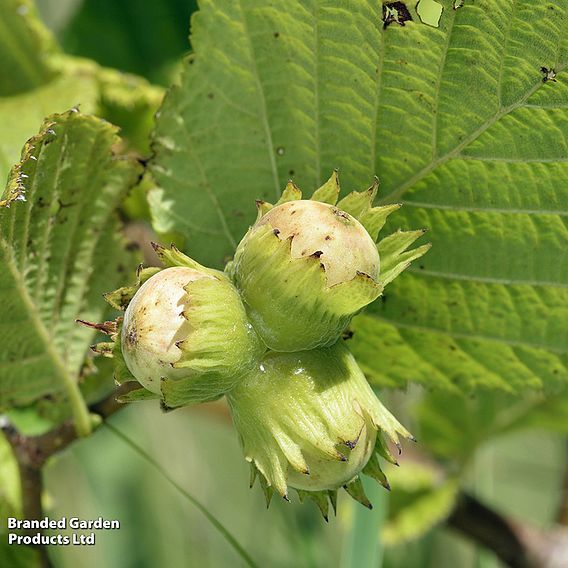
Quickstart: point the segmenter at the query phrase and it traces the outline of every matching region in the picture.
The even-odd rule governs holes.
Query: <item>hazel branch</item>
[[[467,493],[463,493],[460,497],[457,505],[447,521],[448,526],[458,531],[478,544],[483,546],[494,552],[501,561],[512,568],[560,568],[568,565],[568,529],[560,527],[548,531],[544,531],[526,523],[510,519],[502,515]]]

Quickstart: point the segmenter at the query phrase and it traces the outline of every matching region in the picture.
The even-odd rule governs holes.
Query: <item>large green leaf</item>
[[[377,172],[382,182],[381,203],[403,201],[405,206],[391,217],[388,227],[429,227],[433,248],[420,264],[391,285],[385,297],[355,321],[352,348],[367,373],[379,384],[401,384],[411,380],[428,385],[465,388],[481,386],[512,390],[568,381],[568,358],[568,112],[568,0],[478,0],[453,10],[453,1],[445,0],[439,28],[421,24],[412,1],[407,4],[414,21],[384,26],[380,2],[357,0],[340,3],[328,1],[257,0],[232,3],[206,0],[192,21],[193,54],[186,64],[181,84],[170,91],[157,122],[153,171],[161,187],[150,195],[156,227],[160,231],[178,230],[187,236],[191,255],[220,267],[253,219],[253,199],[274,199],[290,176],[306,191],[315,188],[338,166],[345,190],[363,189]],[[542,66],[558,75],[546,82]]]
[[[125,253],[116,218],[115,209],[140,172],[134,161],[123,159],[113,154],[112,147],[119,142],[115,127],[102,120],[73,111],[47,119],[40,133],[26,144],[22,154],[22,161],[13,168],[0,208],[0,288],[2,295],[0,309],[0,413],[10,407],[27,405],[43,397],[54,398],[61,392],[75,409],[81,402],[78,386],[81,368],[94,332],[76,325],[75,318],[98,321],[104,316],[105,306],[100,296],[123,280]]]
[[[62,55],[54,39],[40,21],[31,3],[0,0],[0,29],[9,29],[11,33],[0,35],[0,109],[0,123],[3,128],[0,140],[0,179],[2,186],[8,175],[11,165],[18,161],[22,146],[37,130],[46,116],[78,106],[82,112],[99,114],[121,127],[128,147],[148,153],[148,133],[151,127],[153,115],[161,99],[161,89],[156,89],[140,78],[99,67],[96,63]],[[69,417],[69,392],[58,392],[47,387],[49,392],[41,390],[33,397],[34,381],[29,386],[23,378],[19,393],[9,400],[9,405],[17,404],[18,408],[11,407],[10,419],[28,434],[39,433],[53,423]],[[102,369],[93,374],[97,369],[91,364],[82,369],[80,385],[83,395],[90,401],[108,388]],[[6,395],[0,387],[0,407],[5,408],[4,399]],[[17,383],[21,378],[14,374],[10,381]],[[20,408],[21,404],[33,403],[33,407]],[[19,396],[28,387],[30,392],[24,396]],[[48,385],[52,379],[46,376],[44,384]],[[125,266],[133,263],[124,261]]]

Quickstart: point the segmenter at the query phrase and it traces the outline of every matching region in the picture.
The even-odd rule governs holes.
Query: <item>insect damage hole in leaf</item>
[[[443,6],[435,0],[419,0],[416,6],[416,10],[421,21],[425,24],[434,27],[438,27],[442,12],[443,12]]]
[[[404,27],[406,21],[412,21],[412,17],[406,5],[402,2],[392,2],[390,3],[383,4],[383,27],[386,29],[390,24],[395,22]]]
[[[553,82],[557,82],[556,78],[557,74],[555,70],[551,68],[552,69],[548,69],[548,68],[543,66],[540,70],[544,75],[542,81],[545,82],[551,81]]]

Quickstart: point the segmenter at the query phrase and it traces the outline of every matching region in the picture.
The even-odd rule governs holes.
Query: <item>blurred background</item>
[[[177,72],[182,54],[189,52],[188,33],[190,16],[196,8],[196,0],[159,0],[151,2],[143,2],[132,0],[38,0],[36,4],[45,23],[54,33],[66,53],[93,59],[105,66],[140,75],[159,85],[168,86]]]
[[[249,470],[242,455],[224,402],[163,414],[152,401],[124,409],[110,420],[131,437],[219,519],[262,567],[361,567],[382,565],[389,568],[496,568],[502,565],[490,551],[472,542],[444,522],[454,501],[457,485],[498,512],[546,530],[561,518],[565,499],[567,441],[561,428],[535,428],[530,421],[519,425],[516,416],[503,419],[503,413],[526,403],[505,398],[454,400],[451,395],[435,396],[414,386],[405,392],[382,391],[380,396],[419,439],[418,446],[405,445],[399,467],[387,471],[393,490],[391,494],[368,483],[368,494],[376,508],[369,512],[342,493],[336,517],[326,524],[313,504],[287,503],[275,498],[268,511],[260,487],[249,488]],[[51,547],[52,557],[58,567],[150,568],[155,566],[212,568],[241,565],[242,560],[194,506],[177,493],[159,473],[104,426],[88,440],[77,443],[51,461],[45,471],[49,516],[119,519],[121,530],[98,532],[96,547]],[[187,28],[196,3],[189,0],[36,0],[42,18],[68,54],[91,58],[107,67],[141,75],[157,86],[166,87],[177,79],[181,57],[191,51]],[[123,214],[130,230],[144,240],[150,230],[142,193],[135,194]],[[148,151],[142,143],[138,148],[144,158]]]
[[[136,441],[228,527],[259,565],[273,567],[378,566],[381,552],[376,536],[384,514],[393,506],[385,490],[368,482],[368,495],[376,508],[370,512],[340,491],[337,516],[326,523],[312,503],[299,504],[295,494],[289,504],[275,497],[268,510],[259,485],[249,490],[249,467],[244,461],[224,404],[217,403],[164,415],[151,401],[123,410],[110,421]],[[153,567],[161,566],[222,567],[243,565],[237,555],[194,507],[180,496],[157,472],[104,427],[89,439],[77,444],[51,462],[47,470],[47,484],[52,516],[120,519],[121,531],[99,531],[97,547],[51,547],[57,566]],[[531,524],[545,528],[554,523],[562,497],[565,445],[564,438],[538,431],[521,432],[481,444],[467,469],[465,485],[469,491],[502,513],[529,520]],[[440,527],[428,530],[419,538],[406,539],[403,525],[400,542],[384,548],[383,566],[391,568],[485,568],[502,566],[492,553],[476,546],[451,529]],[[405,482],[396,475],[409,476],[418,485],[422,474],[408,455],[412,450],[407,443],[398,470],[391,468],[386,472],[393,487],[392,498],[404,499],[404,492],[396,490]],[[411,398],[411,393],[401,393],[396,399]],[[411,406],[404,403],[398,410],[408,410]]]

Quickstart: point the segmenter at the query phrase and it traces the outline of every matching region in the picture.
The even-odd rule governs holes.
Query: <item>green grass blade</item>
[[[363,475],[362,479],[365,492],[373,505],[373,509],[369,510],[357,504],[355,505],[350,529],[346,537],[340,567],[345,568],[359,568],[363,567],[374,568],[380,568],[382,564],[384,548],[381,539],[380,531],[387,517],[389,498],[388,492],[372,479]]]
[[[212,514],[208,510],[205,506],[173,479],[167,471],[152,458],[144,449],[118,429],[106,421],[106,427],[151,465],[182,495],[196,507],[221,534],[234,549],[246,564],[252,568],[258,568],[257,565],[246,551],[224,525]]]

